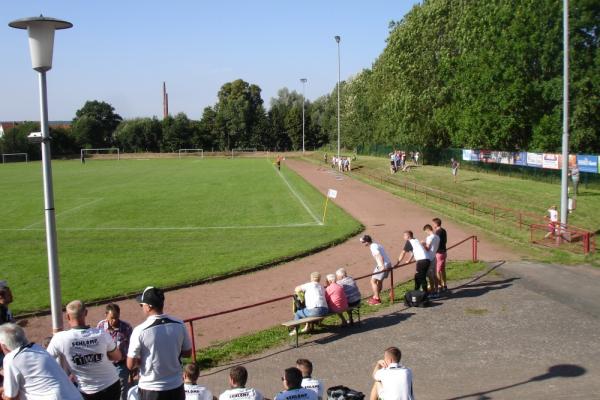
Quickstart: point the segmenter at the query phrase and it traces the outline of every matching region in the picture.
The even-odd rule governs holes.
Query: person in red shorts
[[[436,274],[438,282],[439,287],[441,292],[446,292],[447,290],[446,268],[447,250],[447,234],[446,230],[442,226],[442,222],[440,218],[435,218],[432,220],[433,224],[434,232],[439,238],[439,245],[435,255],[436,261]]]

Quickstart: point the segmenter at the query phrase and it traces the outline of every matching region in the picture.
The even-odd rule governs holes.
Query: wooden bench
[[[321,316],[309,317],[301,319],[287,321],[282,323],[281,325],[287,328],[293,328],[295,332],[295,348],[299,347],[299,327],[304,324],[313,323],[319,323],[328,317],[333,315],[337,315],[337,313],[331,313]],[[358,323],[362,322],[361,321],[360,316],[360,304],[356,306],[348,308],[345,312],[347,311],[351,315],[356,314],[358,318]]]

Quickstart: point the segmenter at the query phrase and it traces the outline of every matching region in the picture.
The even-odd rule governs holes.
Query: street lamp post
[[[302,104],[302,146],[303,156],[305,152],[305,85],[307,81],[307,78],[301,78],[300,81],[301,81],[303,85]]]
[[[52,327],[54,332],[62,331],[63,325],[61,293],[56,230],[51,161],[50,139],[48,125],[48,117],[46,72],[52,68],[52,59],[55,30],[71,28],[73,25],[69,22],[47,17],[41,16],[16,20],[9,23],[9,27],[28,30],[30,52],[32,68],[38,72],[39,78],[41,124],[41,134],[31,134],[30,138],[32,142],[41,143],[46,234],[49,275],[50,298],[52,319]]]
[[[340,155],[340,43],[341,37],[337,35],[334,37],[337,43],[338,53],[338,74],[337,97],[337,132],[338,136],[337,141],[337,156],[339,161]]]
[[[563,123],[562,146],[562,160],[561,183],[560,221],[562,226],[566,227],[568,220],[568,188],[569,146],[569,0],[563,0]]]

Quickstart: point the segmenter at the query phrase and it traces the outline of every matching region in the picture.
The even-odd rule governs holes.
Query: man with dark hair
[[[372,255],[376,262],[376,265],[373,272],[374,274],[371,278],[371,285],[373,292],[373,297],[367,301],[368,304],[373,305],[381,305],[380,293],[382,289],[382,282],[387,277],[392,266],[391,262],[382,245],[373,242],[372,238],[368,235],[365,235],[360,238],[360,242],[369,247]]]
[[[110,335],[101,329],[89,327],[86,323],[87,310],[83,301],[75,300],[66,305],[66,319],[71,329],[54,334],[47,348],[48,353],[57,359],[61,365],[67,365],[72,374],[76,377],[84,399],[91,400],[119,400],[121,392],[121,388],[118,374],[112,362],[122,359],[121,352]]]
[[[406,241],[403,249],[398,259],[397,266],[403,262],[406,253],[410,253],[411,255],[407,262],[411,262],[414,258],[416,261],[415,290],[418,290],[422,287],[423,292],[427,292],[427,272],[430,263],[425,250],[419,240],[415,239],[412,231],[408,230],[403,233],[404,240]]]
[[[303,378],[301,384],[302,388],[313,390],[317,395],[319,400],[322,400],[324,390],[322,382],[312,377],[313,367],[312,362],[307,359],[298,359],[296,362],[296,366],[302,373]]]
[[[184,369],[183,374],[185,397],[186,400],[212,400],[213,396],[211,392],[205,387],[197,384],[198,379],[200,374],[200,370],[195,363],[190,363],[185,365]]]
[[[286,369],[282,378],[282,382],[285,390],[278,393],[273,400],[317,400],[317,394],[312,390],[303,388],[301,385],[303,377],[302,378],[302,373],[297,367],[292,367]]]
[[[55,360],[40,346],[34,343],[30,343],[21,327],[12,323],[7,323],[0,326],[0,349],[6,356],[4,360],[4,377],[3,392],[0,388],[0,394],[5,400],[28,399],[45,399],[82,400],[81,395]]]
[[[245,367],[241,366],[235,366],[230,369],[229,376],[229,389],[225,391],[219,396],[219,400],[262,400],[263,396],[261,393],[253,388],[247,388],[245,387],[248,377],[248,373]]]
[[[114,363],[121,383],[121,400],[126,400],[129,387],[129,376],[130,372],[126,364],[126,359],[129,342],[133,329],[130,324],[120,319],[120,308],[118,304],[114,303],[108,303],[105,308],[105,319],[98,322],[97,327],[107,332],[112,338],[121,352],[122,358]]]
[[[400,365],[401,355],[400,350],[396,347],[390,347],[384,351],[384,358],[376,362],[373,372],[373,377],[375,381],[370,394],[370,400],[414,400],[412,382],[413,378],[411,369]]]
[[[438,297],[439,285],[436,274],[436,256],[437,250],[439,246],[439,237],[435,234],[431,225],[427,223],[423,228],[423,230],[427,236],[425,242],[421,244],[423,244],[426,251],[426,255],[429,261],[429,265],[428,269],[427,274],[429,281],[429,285],[431,297]]]
[[[164,294],[159,288],[147,287],[137,299],[147,320],[134,328],[130,340],[130,344],[127,357],[127,367],[131,370],[140,367],[140,376],[138,385],[141,400],[185,400],[185,394],[180,361],[181,357],[189,357],[192,353],[190,336],[182,321],[163,313],[164,305]]]
[[[440,218],[434,218],[432,221],[435,234],[439,237],[439,245],[436,254],[436,275],[441,292],[447,291],[446,272],[447,246],[447,234],[446,230],[442,226],[442,222]]]

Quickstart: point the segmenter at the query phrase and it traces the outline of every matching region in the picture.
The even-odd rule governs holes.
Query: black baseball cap
[[[372,238],[368,235],[364,235],[360,238],[360,242],[363,243],[372,243]]]
[[[164,294],[162,290],[155,287],[150,286],[145,288],[141,295],[140,295],[135,299],[141,304],[146,304],[152,307],[157,308],[162,308],[164,304]]]

